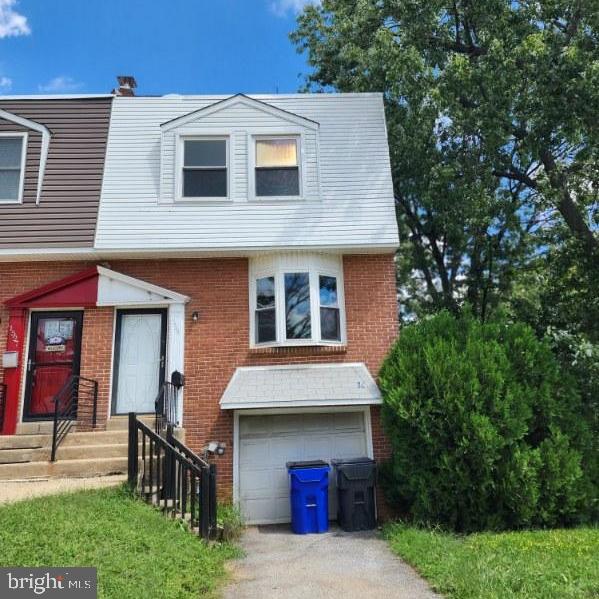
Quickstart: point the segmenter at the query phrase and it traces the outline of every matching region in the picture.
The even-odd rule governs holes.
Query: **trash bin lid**
[[[331,464],[336,467],[336,466],[340,466],[356,464],[376,464],[376,460],[366,457],[355,457],[357,458],[341,459],[332,459]]]
[[[300,469],[317,468],[329,467],[328,463],[322,460],[313,460],[309,461],[292,461],[285,463],[288,470],[296,469]]]

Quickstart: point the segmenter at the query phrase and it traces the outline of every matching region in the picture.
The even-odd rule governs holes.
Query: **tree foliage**
[[[397,272],[406,310],[417,314],[445,307],[455,311],[466,300],[483,319],[510,291],[517,273],[544,246],[531,234],[552,224],[557,214],[588,264],[598,257],[596,228],[599,175],[598,125],[599,89],[599,0],[489,0],[485,2],[430,0],[324,0],[320,6],[307,6],[292,37],[300,51],[306,51],[313,70],[308,77],[308,87],[344,91],[383,91],[385,96],[394,183],[402,244]]]
[[[561,369],[548,344],[538,340],[529,326],[501,321],[483,324],[467,313],[458,318],[443,310],[437,315],[406,327],[381,369],[380,381],[384,397],[384,420],[395,451],[386,476],[389,495],[397,506],[418,520],[442,525],[460,531],[572,524],[590,515],[596,495],[583,450],[589,446],[589,430],[580,417],[580,396],[572,379]]]

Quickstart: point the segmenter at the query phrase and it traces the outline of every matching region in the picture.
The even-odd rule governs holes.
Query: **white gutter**
[[[265,254],[272,252],[303,251],[356,254],[379,254],[396,252],[399,243],[383,243],[359,246],[348,244],[325,245],[279,246],[265,246],[250,248],[242,246],[222,248],[217,246],[200,248],[153,248],[133,249],[123,248],[119,249],[85,248],[20,248],[0,249],[0,262],[21,261],[48,261],[57,259],[74,260],[83,259],[97,260],[134,258],[198,258],[221,257],[241,257]]]

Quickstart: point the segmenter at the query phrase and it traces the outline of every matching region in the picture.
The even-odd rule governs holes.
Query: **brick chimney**
[[[113,89],[111,93],[120,96],[128,96],[130,97],[135,95],[134,91],[137,86],[136,80],[133,76],[127,75],[117,75],[118,88]]]

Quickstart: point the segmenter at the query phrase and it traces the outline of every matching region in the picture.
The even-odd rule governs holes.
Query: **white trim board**
[[[96,266],[99,276],[97,306],[136,306],[174,304],[184,304],[190,301],[189,297],[170,290],[112,270],[101,266]]]
[[[43,183],[44,176],[48,154],[51,135],[50,130],[42,124],[38,123],[34,121],[14,114],[0,108],[0,118],[40,133],[42,137],[41,142],[40,155],[40,159],[38,171],[38,178],[36,196],[36,205],[39,205]],[[26,165],[26,159],[23,165],[22,181],[24,178],[24,172]],[[23,144],[26,145],[26,137]],[[22,189],[21,194],[22,199]]]
[[[205,247],[184,247],[180,249],[152,247],[142,249],[126,248],[99,249],[91,248],[34,248],[0,249],[0,262],[23,261],[52,261],[57,259],[70,260],[108,260],[113,259],[186,258],[190,259],[213,258],[246,257],[275,252],[298,251],[302,250],[329,253],[359,254],[364,255],[394,253],[398,249],[398,244],[381,243],[371,245],[333,244],[329,245],[315,244],[293,245],[238,246],[223,249],[215,246]]]
[[[320,123],[295,114],[277,107],[268,104],[262,100],[246,96],[242,94],[237,94],[221,100],[216,100],[213,104],[165,122],[160,125],[162,131],[167,132],[214,113],[238,104],[240,104],[254,108],[268,114],[312,130],[318,130]]]

